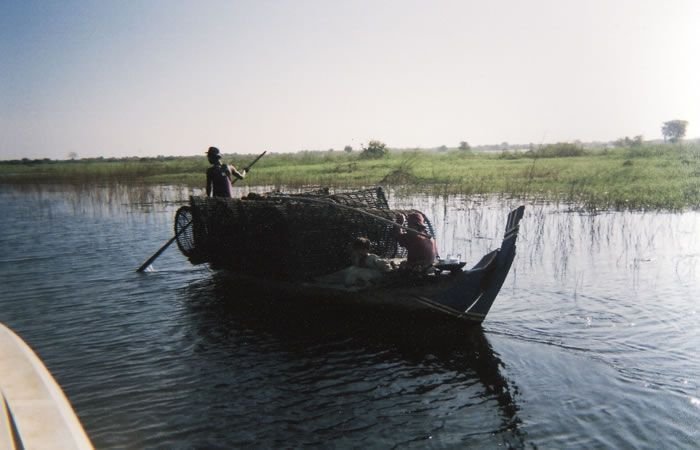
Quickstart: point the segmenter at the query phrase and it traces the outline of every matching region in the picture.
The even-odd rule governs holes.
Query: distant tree
[[[509,146],[508,142],[505,141],[501,143],[501,148],[504,149],[508,149],[509,147]]]
[[[368,144],[367,148],[363,148],[363,149],[360,155],[361,157],[371,159],[378,159],[383,157],[389,152],[386,148],[386,144],[380,141],[376,140],[371,140]]]
[[[465,141],[461,141],[459,144],[459,150],[467,151],[471,149],[469,144]]]
[[[69,159],[73,160],[77,159],[78,155],[75,151],[72,151],[68,153],[68,157]]]
[[[616,147],[638,147],[642,146],[643,142],[643,135],[638,135],[633,138],[626,136],[624,138],[620,138],[614,141],[613,144]]]
[[[446,145],[442,145],[438,147],[438,151],[444,152],[448,150],[448,147]]]
[[[348,153],[350,153],[354,150],[353,149],[350,145],[346,145],[344,148],[344,151]]]
[[[617,147],[628,147],[630,146],[632,141],[631,140],[628,136],[623,137],[625,138],[620,138],[614,141],[613,144]]]
[[[662,129],[662,133],[665,141],[667,140],[673,143],[675,143],[682,139],[685,135],[688,122],[684,120],[672,120],[663,123]]]

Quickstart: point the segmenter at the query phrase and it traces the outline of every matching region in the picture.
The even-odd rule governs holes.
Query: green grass
[[[385,158],[373,160],[362,159],[357,152],[303,152],[292,154],[269,154],[262,158],[242,183],[273,186],[326,186],[347,188],[380,184],[406,187],[417,192],[453,194],[497,194],[549,201],[571,202],[589,209],[659,209],[663,210],[700,209],[700,144],[654,145],[589,152],[572,144],[556,144],[528,152],[480,153],[456,151],[440,152],[391,152]],[[0,183],[152,183],[204,187],[207,164],[205,156],[187,157],[78,160],[74,161],[26,161],[0,162]],[[236,164],[241,169],[257,155],[224,155],[224,161]]]

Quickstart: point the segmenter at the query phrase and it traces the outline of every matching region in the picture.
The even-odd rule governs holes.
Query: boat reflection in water
[[[214,400],[207,410],[211,415],[201,419],[214,428],[228,428],[227,445],[342,445],[401,446],[413,444],[522,447],[524,443],[512,387],[502,373],[503,365],[480,326],[467,327],[461,322],[434,323],[429,321],[445,316],[427,314],[398,316],[391,310],[353,308],[349,305],[322,304],[260,295],[242,289],[223,270],[186,288],[185,306],[192,328],[186,331],[199,370],[207,376],[204,396]]]

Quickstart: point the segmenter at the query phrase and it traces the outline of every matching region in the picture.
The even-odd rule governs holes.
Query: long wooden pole
[[[144,272],[172,243],[191,225],[192,221],[191,219],[180,231],[167,242],[156,252],[141,265],[135,272]],[[245,167],[246,172],[266,154],[266,150],[264,152],[255,158],[249,165]],[[239,178],[235,178],[230,184],[234,184]]]
[[[155,253],[140,266],[135,272],[144,272],[170,245],[191,225],[192,221],[190,220],[184,227]]]

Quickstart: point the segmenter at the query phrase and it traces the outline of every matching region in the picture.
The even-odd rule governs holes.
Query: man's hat
[[[208,157],[215,157],[219,158],[221,157],[219,149],[215,147],[209,147],[207,154]]]

